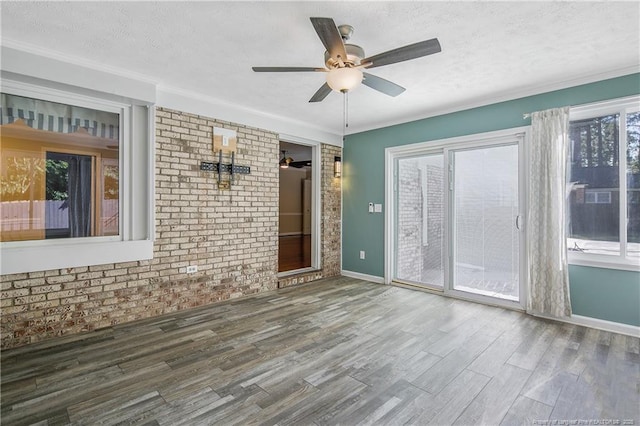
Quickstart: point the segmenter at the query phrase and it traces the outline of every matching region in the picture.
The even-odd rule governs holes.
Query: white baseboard
[[[595,318],[577,315],[573,315],[570,319],[574,321],[573,323],[577,325],[581,325],[602,330],[618,333],[635,337],[640,337],[640,327],[626,324],[609,321]]]
[[[375,276],[351,271],[343,270],[342,269],[341,274],[341,275],[353,278],[359,279],[376,283],[380,284],[384,284],[384,278],[382,277]]]
[[[566,323],[583,326],[615,333],[636,337],[640,337],[640,327],[616,322],[578,315],[573,315],[569,318],[558,318],[528,313],[533,316]],[[384,278],[352,271],[342,270],[341,273],[344,276],[380,284],[384,284]]]
[[[568,318],[558,318],[541,315],[532,315],[543,318],[592,328],[606,331],[630,336],[635,337],[640,337],[640,327],[616,322],[578,315],[573,315]]]

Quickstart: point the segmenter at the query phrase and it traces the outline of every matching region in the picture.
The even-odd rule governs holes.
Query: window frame
[[[620,251],[619,255],[609,255],[579,252],[569,250],[567,257],[569,265],[574,265],[623,270],[634,271],[640,271],[640,261],[627,256],[627,184],[626,173],[627,165],[626,161],[627,137],[627,114],[635,113],[640,111],[640,94],[586,105],[571,107],[569,121],[582,120],[615,114],[619,114],[618,130],[619,134],[618,154],[619,192],[619,239]],[[569,207],[566,215],[570,214]],[[570,167],[568,163],[568,173]]]
[[[2,92],[9,94],[118,113],[120,122],[119,131],[120,150],[119,155],[120,178],[119,199],[120,212],[119,235],[60,239],[0,242],[0,275],[11,274],[143,260],[153,259],[154,221],[154,109],[149,102],[95,92],[90,93],[65,87],[61,89],[14,80],[2,79]]]
[[[595,190],[585,190],[585,204],[611,204],[612,202],[611,191],[597,189]],[[593,201],[589,201],[589,195],[593,195]],[[605,200],[600,200],[604,196]]]

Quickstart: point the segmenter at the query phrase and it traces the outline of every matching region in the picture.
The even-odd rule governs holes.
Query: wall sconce
[[[341,165],[341,157],[337,156],[335,156],[334,159],[334,177],[338,178],[341,177],[342,166]]]

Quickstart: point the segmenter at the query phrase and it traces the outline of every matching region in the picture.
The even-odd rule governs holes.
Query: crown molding
[[[3,87],[9,81],[45,87],[49,89],[66,91],[71,90],[79,94],[89,95],[98,93],[110,99],[127,99],[154,105],[156,98],[156,85],[148,81],[135,78],[131,75],[117,74],[95,67],[88,68],[84,65],[66,61],[51,55],[44,56],[34,52],[23,50],[7,45],[11,43],[2,43],[0,47],[1,62],[0,77]]]
[[[3,39],[0,45],[2,47],[4,67],[17,74],[27,71],[23,69],[14,70],[6,64],[13,61],[16,54],[22,57],[28,56],[39,59],[69,66],[81,67],[103,75],[109,75],[146,84],[155,88],[154,98],[158,105],[186,112],[214,117],[222,120],[234,122],[279,133],[290,135],[309,140],[338,146],[342,147],[342,136],[317,126],[230,103],[198,93],[167,85],[163,85],[154,77],[99,63],[74,55],[65,54],[18,41],[9,39]],[[47,77],[55,67],[45,67],[35,67],[35,74],[30,76],[45,79],[49,79],[73,85],[69,78],[65,79],[64,75],[75,75],[71,72],[62,72],[55,76]],[[104,81],[104,79],[94,78],[93,81]],[[43,75],[41,71],[48,75]]]
[[[133,72],[129,70],[89,60],[85,58],[75,55],[71,55],[48,49],[11,39],[3,38],[0,44],[2,46],[46,58],[56,60],[94,70],[107,73],[150,84],[157,85],[158,81],[152,77],[144,74]]]
[[[154,77],[88,60],[76,55],[65,54],[12,39],[2,39],[0,46],[109,74],[157,86],[158,92],[158,99],[168,103],[167,107],[178,104],[188,107],[186,100],[191,99],[195,105],[184,111],[200,114],[211,114],[215,117],[277,132],[295,135],[316,141],[342,147],[342,136],[326,129],[307,123],[233,104],[198,93],[167,85],[163,85]],[[351,135],[364,132],[412,122],[443,115],[541,94],[636,73],[640,71],[640,63],[601,73],[583,75],[572,79],[562,80],[540,85],[533,85],[503,92],[490,97],[480,97],[470,101],[445,105],[418,113],[380,122],[374,126],[352,127],[347,135]]]
[[[347,134],[350,135],[397,125],[404,124],[443,115],[472,109],[499,103],[528,97],[569,88],[633,74],[640,72],[640,65],[634,65],[626,67],[620,68],[601,73],[592,74],[588,74],[575,78],[567,80],[563,80],[541,85],[533,85],[503,92],[490,97],[481,97],[467,102],[459,103],[454,103],[400,118],[384,121],[375,127],[355,127]]]
[[[166,85],[158,85],[157,90],[157,104],[163,107],[196,114],[208,116],[227,121],[267,130],[291,137],[338,146],[342,147],[342,136],[328,131],[325,129],[302,122],[229,103],[209,96]]]

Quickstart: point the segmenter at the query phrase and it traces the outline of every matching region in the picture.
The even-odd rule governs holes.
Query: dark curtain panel
[[[70,155],[69,158],[69,193],[68,191],[70,234],[71,237],[86,237],[91,235],[91,176],[92,162],[90,156]]]

